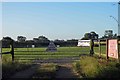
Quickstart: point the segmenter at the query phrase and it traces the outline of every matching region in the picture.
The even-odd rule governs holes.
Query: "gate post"
[[[93,39],[91,39],[90,44],[90,56],[93,56],[94,52],[94,43]]]
[[[11,46],[11,52],[10,50],[12,57],[12,61],[14,64],[14,50],[13,41],[11,41],[10,48]]]
[[[109,58],[108,55],[108,39],[106,39],[106,58],[107,62]]]
[[[101,58],[101,40],[99,38],[99,58]]]

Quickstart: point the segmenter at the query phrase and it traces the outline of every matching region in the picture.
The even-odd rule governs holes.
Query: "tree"
[[[10,37],[3,37],[2,41],[15,41]]]
[[[89,33],[85,33],[83,38],[80,40],[85,40],[94,39],[98,39],[99,35],[97,34],[93,31]]]
[[[104,37],[108,38],[112,38],[113,36],[113,30],[105,30],[105,32]]]
[[[120,36],[117,36],[117,39],[120,39]]]
[[[114,38],[116,39],[117,38],[117,34],[114,34],[113,37]]]
[[[26,41],[26,37],[22,36],[18,36],[17,39],[18,42],[25,42]]]
[[[11,37],[3,37],[2,42],[2,47],[6,46],[9,47],[9,45],[13,45],[14,41]]]
[[[44,36],[39,36],[38,38],[40,42],[49,42],[49,39]]]
[[[98,39],[99,35],[97,34],[93,31],[91,33],[90,31],[91,37],[91,39]]]
[[[89,33],[85,33],[84,38],[87,39],[91,39],[91,34]]]
[[[113,34],[113,30],[105,30],[105,34],[99,39],[118,39],[120,38],[116,35],[118,34]]]
[[[38,39],[42,41],[47,40],[49,39],[44,36],[39,36]]]

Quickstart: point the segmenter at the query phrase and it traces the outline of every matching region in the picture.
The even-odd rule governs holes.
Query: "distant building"
[[[90,46],[90,40],[78,40],[78,45],[76,46]]]

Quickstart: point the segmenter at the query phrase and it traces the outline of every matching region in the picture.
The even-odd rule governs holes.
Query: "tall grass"
[[[115,62],[107,62],[103,59],[101,60],[94,57],[86,56],[82,56],[81,58],[80,56],[80,61],[75,62],[74,65],[74,69],[81,75],[85,78],[120,78],[119,76],[120,72],[120,64],[119,64]],[[117,68],[116,66],[117,64]]]
[[[23,63],[17,62],[13,62],[15,63],[9,62],[5,62],[7,63],[2,63],[2,77],[5,78],[9,78],[9,77],[17,72],[18,72],[22,70],[24,70],[31,66],[31,64],[27,63],[21,64]]]
[[[2,78],[5,79],[3,78],[8,78],[12,75],[19,71],[24,70],[31,66],[30,61],[28,62],[29,61],[25,62],[24,61],[24,65],[22,60],[22,63],[21,60],[14,61],[14,63],[12,62],[12,58],[11,54],[3,54],[2,57]]]

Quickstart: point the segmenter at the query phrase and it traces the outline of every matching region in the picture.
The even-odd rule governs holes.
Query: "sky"
[[[110,15],[114,16],[117,20],[118,18],[118,6],[117,2],[3,2],[2,5],[2,34],[1,32],[3,38],[4,37],[9,36],[15,40],[17,39],[17,36],[23,36],[27,37],[27,40],[33,39],[43,35],[44,36],[51,40],[58,39],[65,39],[63,40],[72,39],[79,39],[83,37],[85,33],[93,31],[95,31],[100,37],[104,35],[104,31],[110,29],[111,31],[112,29],[114,33],[117,33],[118,29],[116,21],[110,17]]]

